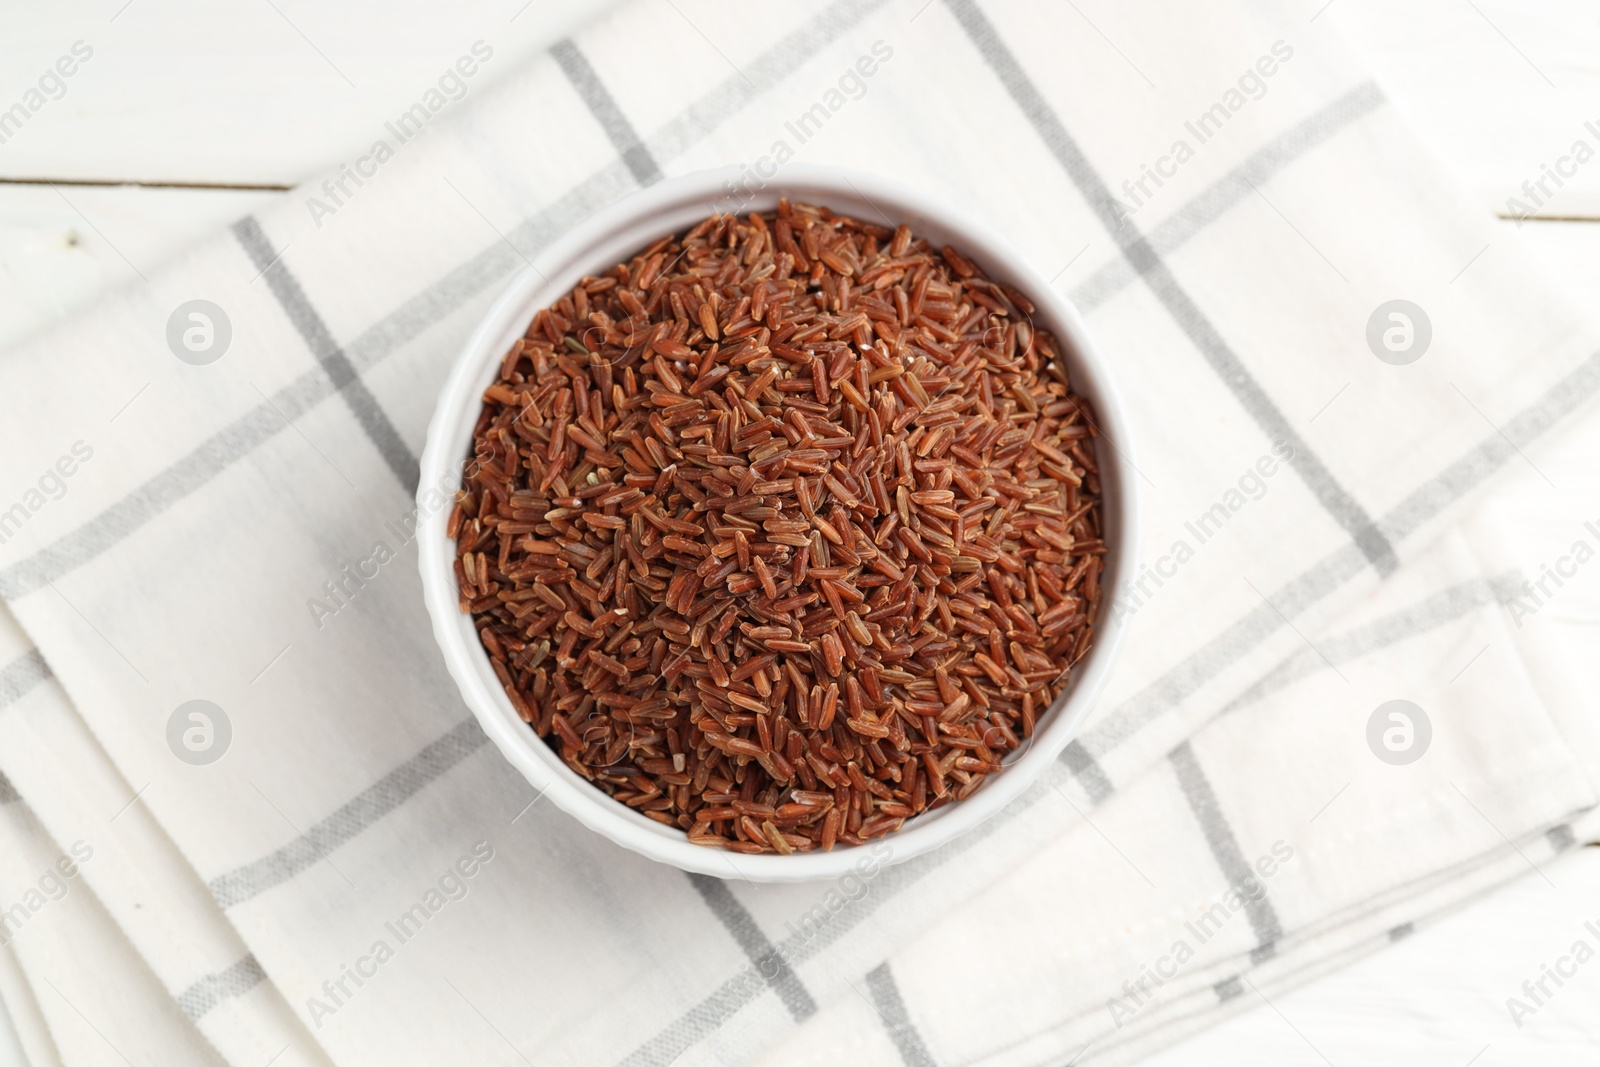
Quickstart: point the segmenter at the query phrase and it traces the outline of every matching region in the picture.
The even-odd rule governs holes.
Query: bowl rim
[[[1128,417],[1109,362],[1099,351],[1075,307],[1043,279],[1009,243],[966,214],[888,176],[828,166],[790,164],[758,190],[749,186],[750,168],[721,167],[660,181],[603,208],[550,244],[508,283],[454,361],[429,426],[417,490],[419,568],[433,632],[463,698],[500,752],[537,790],[583,825],[632,851],[689,872],[760,882],[799,882],[838,878],[865,862],[896,863],[933,850],[975,828],[1021,794],[1053,764],[1078,731],[1102,690],[1123,639],[1125,623],[1115,609],[1136,568],[1141,504]],[[679,232],[714,211],[771,211],[781,194],[869,220],[874,215],[910,224],[915,234],[953,245],[995,279],[1014,285],[1035,303],[1033,316],[1055,335],[1067,361],[1073,389],[1090,399],[1102,432],[1096,439],[1108,553],[1097,639],[1060,695],[1040,717],[1033,737],[1006,759],[1007,767],[969,797],[908,821],[903,829],[860,846],[842,846],[830,852],[746,855],[691,844],[681,830],[651,821],[573,773],[518,715],[494,674],[470,617],[459,612],[453,567],[454,543],[445,530],[483,399],[506,348],[523,333],[533,314],[564,294],[583,274],[599,274],[668,232]]]

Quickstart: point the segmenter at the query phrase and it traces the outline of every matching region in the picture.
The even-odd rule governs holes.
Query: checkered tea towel
[[[142,1062],[687,1064],[826,1062],[977,1064],[1119,1061],[1330,967],[1594,832],[1596,742],[1544,608],[1558,596],[1490,507],[1506,470],[1523,472],[1600,387],[1600,329],[1553,293],[1503,233],[1456,194],[1323,20],[1277,3],[1075,5],[961,0],[762,5],[639,0],[466,103],[421,86],[417,105],[349,163],[1,362],[0,593],[20,626],[0,633],[0,769],[8,782],[0,916],[11,916],[0,988],[62,1056]],[[894,864],[892,836],[837,883],[773,887],[685,875],[614,847],[539,799],[486,741],[444,670],[422,605],[411,534],[418,457],[441,379],[481,313],[524,260],[594,210],[666,175],[742,161],[771,188],[789,160],[883,170],[946,199],[1001,233],[1081,308],[1128,396],[1135,428],[1119,449],[1147,499],[1143,568],[1120,593],[1131,629],[1115,674],[1087,727],[1051,774],[996,819],[937,853]],[[326,589],[365,560],[365,584],[330,610]],[[461,70],[487,61],[488,41],[463,43]]]

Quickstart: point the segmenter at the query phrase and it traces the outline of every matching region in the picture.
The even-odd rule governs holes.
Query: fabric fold
[[[1594,833],[1596,732],[1560,652],[1512,618],[1528,551],[1485,511],[1564,426],[1587,418],[1600,378],[1600,325],[1559,298],[1438,171],[1330,29],[1248,0],[1205,9],[1163,2],[1099,13],[1100,36],[1057,5],[839,0],[824,6],[626,6],[395,147],[394,158],[329,212],[314,210],[315,182],[67,326],[0,359],[0,452],[53,475],[0,516],[0,594],[22,628],[0,660],[0,768],[54,836],[98,841],[94,893],[168,1000],[228,1062],[257,1064],[280,1037],[309,1062],[472,1062],[513,1056],[582,1063],[800,1062],[825,1050],[885,1063],[1046,1063],[1089,1052],[1112,1063],[1346,959]],[[439,383],[496,291],[553,239],[597,209],[660,178],[745,160],[748,188],[781,188],[788,159],[889,171],[1006,236],[1047,283],[1075,296],[1128,398],[1136,439],[1109,443],[1147,504],[1141,567],[1115,598],[1131,629],[1103,701],[1060,762],[1002,815],[937,853],[895,864],[892,836],[836,884],[768,887],[693,878],[622,851],[552,808],[485,741],[443,668],[420,597],[414,546],[416,466]],[[1216,927],[1163,986],[1143,976],[1209,913]],[[226,347],[198,363],[180,338],[196,307]],[[1398,699],[1426,714],[1397,720],[1373,716]]]

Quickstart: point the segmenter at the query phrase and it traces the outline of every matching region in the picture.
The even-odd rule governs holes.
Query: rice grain
[[[784,854],[860,844],[976,791],[1030,735],[1093,642],[1105,557],[1093,411],[1072,389],[1055,337],[1031,323],[1032,303],[951,247],[787,199],[765,215],[713,216],[579,285],[535,316],[488,388],[448,530],[456,540],[458,595],[514,708],[572,770],[623,803],[709,847]]]

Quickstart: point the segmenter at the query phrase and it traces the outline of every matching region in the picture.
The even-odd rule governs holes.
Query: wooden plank
[[[289,185],[340,159],[432,83],[438,72],[481,36],[497,50],[475,94],[610,1],[530,7],[512,24],[519,2],[436,5],[404,0],[384,6],[350,3],[330,14],[304,0],[276,0],[292,26],[265,5],[206,5],[197,0],[138,0],[109,23],[124,0],[96,4],[97,22],[40,5],[0,40],[0,109],[19,98],[32,79],[77,39],[92,40],[96,55],[0,152],[0,176]],[[1505,201],[1582,136],[1585,118],[1600,119],[1600,21],[1585,3],[1549,0],[1530,8],[1426,0],[1396,6],[1377,0],[1336,0],[1315,25],[1346,33],[1367,56],[1398,106],[1487,209],[1506,213]],[[187,244],[282,196],[269,192],[0,184],[0,347],[44,328],[117,286],[134,283]],[[1418,1054],[1442,1049],[1436,1032],[1416,1029],[1419,1013],[1465,1035],[1461,1025],[1499,1007],[1538,962],[1521,947],[1560,940],[1540,882],[1527,881],[1401,946],[1284,998],[1278,1005],[1321,1043],[1343,1033],[1373,1033],[1373,1055],[1399,1048],[1397,1035],[1421,1034]],[[1200,1063],[1248,1060],[1321,1063],[1272,1011],[1263,1008],[1202,1036],[1154,1062]],[[1585,299],[1600,281],[1600,225],[1535,223],[1518,228],[1506,224],[1506,239],[1522,242],[1558,285]],[[1547,214],[1600,216],[1600,158],[1540,207]],[[1538,1022],[1555,1044],[1533,1046],[1543,1062],[1556,1062],[1568,1010],[1593,1012],[1593,996],[1578,989]],[[1568,860],[1578,884],[1599,887],[1600,852],[1590,849]],[[1481,1046],[1467,1041],[1462,1063]]]
[[[45,77],[47,94],[0,148],[0,179],[33,178],[160,182],[290,185],[332,166],[383,133],[383,124],[413,105],[479,39],[494,53],[466,83],[462,107],[554,42],[613,6],[616,0],[451,0],[354,0],[334,6],[303,0],[219,4],[203,0],[97,0],[89,4],[38,4],[7,14],[0,50],[0,113],[19,102]],[[79,63],[56,100],[53,67],[79,40],[93,55]]]
[[[10,106],[79,39],[95,50],[58,99],[47,102],[0,150],[0,179],[24,177],[288,185],[330,167],[381,132],[384,123],[414,102],[454,60],[481,38],[496,52],[468,88],[477,95],[559,37],[613,7],[616,0],[524,4],[524,0],[470,0],[444,5],[425,0],[352,0],[333,8],[306,0],[221,5],[198,0],[98,0],[86,14],[76,5],[37,5],[11,18],[0,45],[0,110]],[[1514,195],[1543,215],[1600,217],[1600,135],[1585,129],[1590,120],[1600,129],[1600,21],[1590,0],[1462,2],[1458,0],[1332,0],[1305,0],[1306,34],[1346,34],[1417,129],[1485,208],[1505,214]],[[1521,186],[1539,180],[1582,137],[1598,154],[1557,188],[1549,179],[1537,202]],[[693,18],[698,0],[679,0]]]

